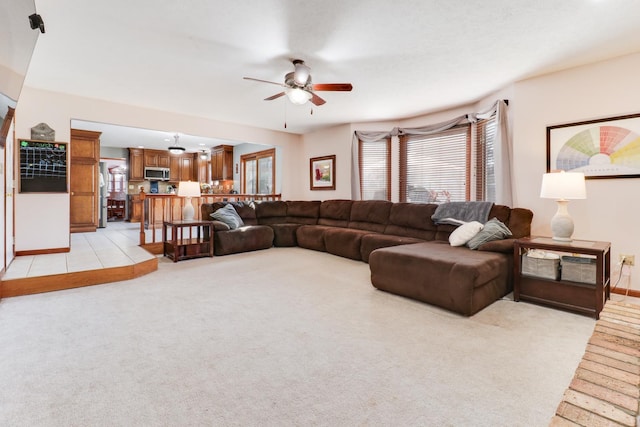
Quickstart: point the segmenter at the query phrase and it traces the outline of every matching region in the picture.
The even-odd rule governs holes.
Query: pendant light
[[[177,132],[174,136],[175,141],[173,146],[170,146],[168,149],[170,153],[175,154],[180,154],[186,151],[184,147],[178,145],[179,135]]]

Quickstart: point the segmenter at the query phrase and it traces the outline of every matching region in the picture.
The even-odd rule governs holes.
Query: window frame
[[[258,194],[259,186],[258,184],[260,175],[259,159],[267,158],[271,157],[271,175],[272,189],[270,194],[275,194],[276,184],[276,155],[275,148],[271,148],[266,150],[240,155],[240,161],[242,169],[241,182],[241,192],[244,194],[248,194],[246,190],[246,162],[256,160],[256,192],[250,194]]]

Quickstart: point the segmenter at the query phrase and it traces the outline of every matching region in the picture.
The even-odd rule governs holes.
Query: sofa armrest
[[[509,254],[513,253],[513,249],[514,245],[516,239],[512,238],[504,239],[492,241],[485,243],[478,247],[478,250],[482,251],[486,251],[504,253]]]
[[[215,231],[226,231],[230,230],[230,227],[228,225],[221,221],[217,220],[212,220],[214,232]]]

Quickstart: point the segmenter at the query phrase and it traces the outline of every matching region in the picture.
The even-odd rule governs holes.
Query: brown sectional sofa
[[[329,200],[325,201],[272,201],[253,204],[231,203],[246,225],[233,231],[223,224],[214,220],[214,249],[216,256],[272,247],[298,246],[366,262],[370,264],[372,285],[379,289],[425,302],[468,316],[472,315],[512,291],[512,259],[514,238],[529,236],[533,213],[529,210],[496,205],[491,208],[488,219],[496,218],[508,226],[513,235],[508,239],[486,243],[477,250],[449,246],[448,237],[457,227],[450,225],[436,225],[431,219],[438,206],[434,204],[393,203],[386,201]],[[224,206],[226,202],[201,205],[202,218],[210,218],[211,213]]]

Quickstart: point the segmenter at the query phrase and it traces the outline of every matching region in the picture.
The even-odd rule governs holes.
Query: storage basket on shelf
[[[544,252],[539,250],[530,250],[521,256],[522,275],[554,280],[558,280],[560,276],[560,258],[557,254]]]
[[[596,259],[588,257],[566,256],[562,256],[561,261],[562,280],[585,283],[592,284],[596,284]]]

